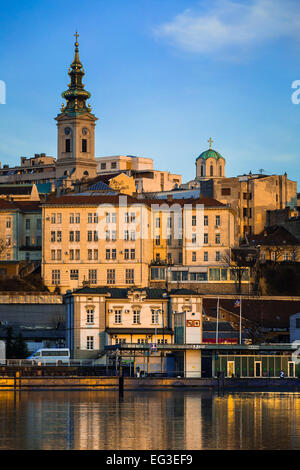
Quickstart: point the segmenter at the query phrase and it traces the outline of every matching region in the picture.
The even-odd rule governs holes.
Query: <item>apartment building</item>
[[[185,282],[190,281],[195,283],[219,280],[233,282],[225,269],[223,257],[224,253],[234,245],[234,215],[231,209],[223,204],[208,198],[174,201],[140,199],[122,195],[82,195],[78,194],[60,197],[44,203],[43,208],[44,234],[42,264],[42,276],[50,291],[59,286],[62,293],[79,288],[85,285],[126,287],[130,286],[147,287],[151,281],[158,287],[165,287],[167,282]]]
[[[0,198],[0,237],[1,245],[0,260],[18,261],[25,260],[40,261],[42,252],[42,211],[39,201],[9,201]]]
[[[44,235],[42,265],[42,276],[46,285],[52,290],[59,286],[62,293],[75,289],[86,284],[93,285],[108,285],[121,287],[136,286],[146,286],[148,282],[148,268],[151,258],[151,252],[149,216],[149,208],[140,201],[129,196],[105,195],[93,196],[72,195],[61,197],[43,204]]]

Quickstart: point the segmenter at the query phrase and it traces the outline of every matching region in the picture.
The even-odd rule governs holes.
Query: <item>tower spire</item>
[[[79,35],[76,30],[75,37],[75,53],[73,61],[68,72],[70,77],[71,81],[68,85],[68,89],[62,93],[62,97],[67,101],[66,106],[61,109],[64,114],[71,115],[83,114],[91,111],[90,105],[87,107],[86,101],[91,95],[88,91],[84,90],[84,84],[82,83],[82,79],[84,75],[84,69],[81,62],[79,58],[79,46],[78,39]]]

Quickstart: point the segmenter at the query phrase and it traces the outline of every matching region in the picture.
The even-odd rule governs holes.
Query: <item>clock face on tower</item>
[[[71,129],[68,127],[67,126],[64,130],[65,135],[69,135],[71,133]]]

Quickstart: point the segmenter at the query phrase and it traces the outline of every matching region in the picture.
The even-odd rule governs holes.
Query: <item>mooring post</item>
[[[124,388],[124,379],[123,370],[121,375],[120,373],[119,380],[119,395],[122,396],[123,396]]]

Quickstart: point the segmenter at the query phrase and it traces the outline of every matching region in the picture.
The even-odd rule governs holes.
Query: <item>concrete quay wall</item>
[[[300,392],[300,379],[296,378],[273,379],[259,378],[231,379],[201,378],[156,378],[152,377],[144,378],[137,378],[123,377],[123,391],[146,390],[194,389],[213,390],[247,390],[254,389],[264,391],[285,389]],[[0,379],[0,393],[4,390],[91,390],[119,390],[120,386],[120,377],[82,377],[78,376],[56,377],[51,376],[17,377],[2,377]]]

